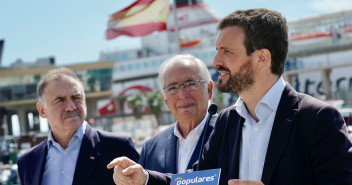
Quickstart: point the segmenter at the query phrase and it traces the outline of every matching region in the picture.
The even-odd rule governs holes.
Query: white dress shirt
[[[200,124],[189,133],[186,138],[183,138],[181,134],[178,129],[178,121],[176,124],[174,128],[174,135],[178,138],[177,147],[178,154],[177,161],[177,169],[178,173],[185,173],[187,169],[188,164],[190,160],[196,146],[204,128],[205,124],[206,121],[209,116],[209,115],[208,111],[206,115],[203,119]]]
[[[55,142],[52,135],[52,132],[49,133],[47,144],[48,146],[48,155],[47,153],[45,168],[41,185],[64,185],[72,184],[77,160],[79,154],[80,148],[85,131],[88,122],[84,122],[78,129],[75,134],[70,141],[68,147],[65,149],[62,148],[59,143]]]
[[[240,97],[235,104],[235,109],[245,120],[244,124],[242,128],[242,135],[240,151],[239,179],[256,180],[261,180],[265,158],[266,157],[267,149],[277,109],[279,103],[284,89],[286,84],[281,76],[276,83],[272,87],[263,97],[257,105],[255,109],[255,112],[260,122],[256,122],[256,120],[250,116],[248,112],[245,104]]]

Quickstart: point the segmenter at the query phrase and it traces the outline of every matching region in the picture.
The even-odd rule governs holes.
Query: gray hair
[[[205,87],[207,87],[210,81],[211,82],[212,81],[211,78],[209,71],[207,67],[204,62],[197,58],[189,54],[183,54],[181,55],[176,55],[167,59],[167,60],[163,62],[159,68],[159,73],[158,77],[159,83],[159,87],[164,96],[165,95],[163,89],[165,84],[164,83],[165,71],[171,66],[177,63],[188,61],[192,61],[191,62],[196,64],[200,72],[200,74],[199,75],[203,78],[201,79],[206,80]]]
[[[63,79],[69,77],[67,78],[71,78],[77,81],[81,85],[82,89],[82,94],[84,98],[85,96],[83,86],[80,80],[75,74],[72,70],[65,67],[61,67],[50,70],[46,73],[43,79],[39,82],[37,86],[37,90],[38,102],[40,102],[44,104],[46,103],[43,99],[42,97],[44,90],[50,82],[51,82]]]

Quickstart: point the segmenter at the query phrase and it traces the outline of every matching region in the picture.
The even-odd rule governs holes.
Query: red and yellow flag
[[[108,22],[108,29],[106,32],[106,38],[109,40],[117,37],[123,35],[134,37],[137,36],[144,36],[156,31],[166,30],[166,25],[167,19],[169,12],[169,0],[138,0],[126,8],[111,15]]]

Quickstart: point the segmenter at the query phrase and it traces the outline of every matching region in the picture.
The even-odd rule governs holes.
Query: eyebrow
[[[164,88],[174,85],[179,84],[178,82],[173,82],[171,83],[170,83],[164,86]]]
[[[58,96],[54,98],[54,101],[64,99],[65,96]],[[81,97],[83,96],[79,93],[74,93],[76,94],[72,94],[71,97]]]
[[[82,96],[82,94],[78,93],[74,93],[76,94],[72,94],[73,97]]]
[[[54,101],[60,100],[64,99],[64,96],[58,96],[54,98]]]
[[[194,81],[197,79],[190,78],[188,79],[183,81],[182,83],[184,83],[190,81]],[[164,87],[167,87],[171,85],[181,84],[177,82],[173,82],[168,84]]]
[[[227,50],[233,51],[230,49],[232,48],[224,47],[226,46],[221,46],[220,49]]]

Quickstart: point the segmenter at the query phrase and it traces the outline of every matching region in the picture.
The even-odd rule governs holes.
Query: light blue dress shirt
[[[284,89],[286,84],[281,76],[276,83],[272,87],[263,97],[257,105],[255,109],[255,112],[260,122],[256,122],[256,120],[250,116],[248,112],[245,104],[240,97],[235,104],[235,109],[245,120],[244,124],[242,128],[242,135],[240,151],[239,177],[240,179],[255,180],[261,180],[262,173],[268,145],[277,109],[279,103]]]
[[[72,184],[77,160],[79,154],[80,148],[85,131],[88,122],[84,122],[78,129],[75,134],[70,141],[68,147],[64,149],[56,142],[54,140],[51,131],[49,134],[47,143],[48,147],[48,153],[46,159],[45,169],[42,181],[42,185],[68,185]]]

